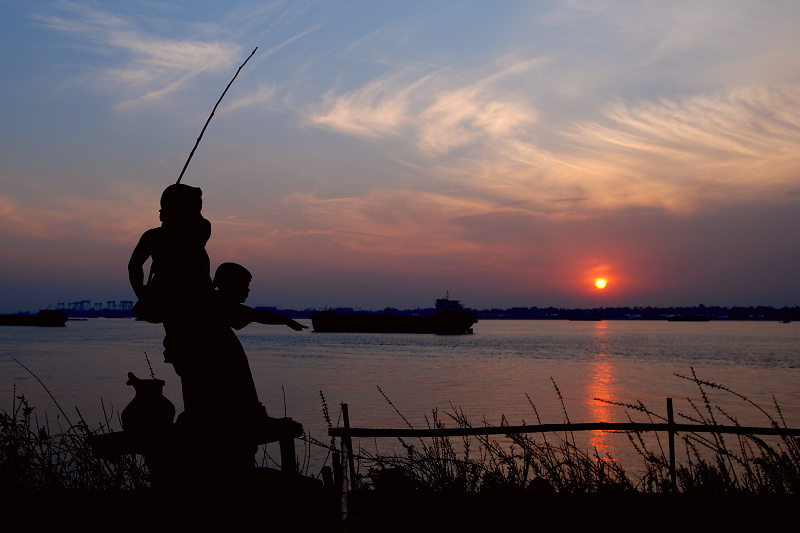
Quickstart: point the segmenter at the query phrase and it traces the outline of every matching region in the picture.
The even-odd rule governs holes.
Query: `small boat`
[[[0,315],[0,325],[25,326],[54,327],[64,327],[68,317],[66,312],[58,310],[42,310],[35,314],[22,313],[14,314],[8,314]]]
[[[457,300],[450,300],[449,295],[444,298],[437,299],[435,311],[432,315],[402,315],[385,312],[381,314],[352,314],[335,311],[318,311],[310,313],[314,332],[380,333],[428,333],[446,335],[473,334],[472,325],[476,323],[477,319],[472,311],[466,308]]]

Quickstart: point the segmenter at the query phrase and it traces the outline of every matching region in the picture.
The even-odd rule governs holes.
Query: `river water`
[[[475,324],[473,335],[451,336],[401,334],[359,334],[296,332],[282,326],[252,325],[237,332],[249,358],[261,400],[272,416],[289,416],[301,422],[312,437],[325,441],[327,428],[322,412],[323,395],[336,426],[342,402],[348,404],[352,427],[424,427],[434,408],[448,423],[446,413],[458,407],[474,425],[499,425],[503,414],[510,424],[608,421],[628,421],[625,408],[600,402],[596,398],[627,404],[641,402],[654,412],[666,415],[666,398],[674,398],[676,413],[693,415],[689,399],[703,405],[697,384],[678,376],[690,376],[693,368],[698,377],[727,387],[778,416],[773,406],[773,396],[790,427],[800,426],[800,323],[728,322],[683,323],[662,321],[519,321],[485,320]],[[0,410],[10,411],[13,394],[24,395],[41,419],[46,416],[51,426],[78,420],[78,410],[91,427],[97,427],[107,414],[120,412],[133,396],[133,388],[125,386],[127,372],[149,378],[151,365],[155,376],[166,381],[165,394],[182,411],[179,379],[161,355],[162,327],[129,319],[93,319],[68,322],[65,328],[0,327]],[[735,394],[709,388],[709,400],[748,425],[769,425],[766,417]],[[632,461],[627,440],[598,432],[587,436],[584,446]],[[33,375],[49,390],[65,416]],[[635,421],[648,421],[636,413],[630,412]],[[730,423],[717,411],[719,423]]]

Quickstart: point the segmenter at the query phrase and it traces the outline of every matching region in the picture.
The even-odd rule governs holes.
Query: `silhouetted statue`
[[[308,327],[274,312],[254,309],[245,305],[252,276],[244,267],[233,263],[224,263],[217,269],[213,282],[215,290],[204,292],[205,299],[197,303],[191,322],[181,329],[179,338],[169,326],[173,319],[165,319],[165,361],[172,363],[181,380],[184,409],[176,421],[177,435],[183,449],[176,465],[185,484],[196,488],[241,485],[254,469],[257,448],[277,425],[279,431],[294,430],[297,436],[303,431],[299,424],[270,418],[259,400],[246,354],[234,331],[254,322],[265,324],[285,325],[297,331]],[[289,423],[298,426],[289,428]]]
[[[308,328],[294,320],[276,313],[244,306],[252,276],[243,266],[233,263],[223,263],[216,271],[213,283],[216,290],[210,294],[202,337],[204,349],[193,358],[175,367],[181,376],[185,409],[178,419],[178,425],[187,429],[208,427],[208,420],[222,421],[223,427],[213,427],[214,434],[205,437],[214,440],[213,446],[219,452],[216,467],[225,471],[228,478],[239,471],[244,475],[254,467],[254,458],[260,438],[269,424],[274,424],[276,419],[270,419],[259,400],[246,354],[233,329],[238,330],[253,322],[264,324],[285,325],[297,331]]]
[[[285,316],[244,306],[252,276],[243,266],[226,262],[217,269],[213,282],[209,276],[210,262],[205,247],[211,232],[211,224],[201,216],[202,191],[198,188],[177,184],[168,187],[162,194],[160,216],[162,226],[145,231],[133,252],[128,266],[130,282],[139,300],[133,309],[139,317],[150,322],[162,323],[165,330],[164,347],[165,362],[172,364],[181,381],[184,408],[168,438],[174,440],[173,444],[152,454],[159,465],[175,465],[165,475],[171,485],[199,489],[237,485],[253,471],[258,443],[299,436],[303,427],[291,420],[270,418],[259,400],[246,354],[234,331],[253,322],[286,325],[298,331],[307,327]],[[143,266],[152,258],[150,273],[145,284]]]

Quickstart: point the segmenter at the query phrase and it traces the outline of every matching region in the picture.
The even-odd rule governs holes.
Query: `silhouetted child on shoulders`
[[[191,321],[193,316],[186,311],[196,308],[197,303],[205,300],[212,287],[209,258],[205,246],[211,235],[211,223],[201,215],[202,203],[202,189],[182,184],[173,184],[166,188],[161,197],[159,217],[162,223],[160,227],[150,229],[143,234],[132,253],[128,266],[130,283],[139,301],[133,310],[140,318],[153,322],[164,322],[167,330],[171,322],[181,323]],[[152,259],[149,275],[145,285],[144,266],[148,259]]]

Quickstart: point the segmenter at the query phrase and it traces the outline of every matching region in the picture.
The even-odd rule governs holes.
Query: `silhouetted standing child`
[[[254,457],[257,450],[257,435],[268,419],[266,411],[259,400],[246,353],[233,330],[238,330],[253,322],[264,324],[285,325],[299,332],[307,327],[287,317],[269,311],[254,309],[245,305],[252,276],[248,270],[236,263],[223,263],[216,270],[213,282],[215,289],[210,295],[204,341],[204,356],[193,359],[182,368],[181,378],[186,409],[177,422],[187,428],[208,428],[211,423],[214,441],[209,443],[215,448],[217,459],[215,468],[224,470],[228,479],[238,472],[246,476],[246,470],[254,468]],[[211,420],[223,422],[224,431]]]
[[[213,282],[215,289],[210,295],[209,305],[203,306],[207,314],[204,320],[207,324],[203,334],[203,351],[210,355],[202,361],[194,359],[191,364],[194,370],[203,374],[184,386],[184,400],[186,405],[193,405],[196,399],[203,402],[205,410],[209,408],[210,390],[225,391],[221,396],[226,403],[240,409],[244,406],[259,405],[253,379],[244,349],[232,329],[238,330],[253,322],[264,324],[285,325],[299,332],[307,327],[289,318],[269,311],[254,309],[245,305],[252,276],[248,270],[236,263],[223,263],[216,270]]]

